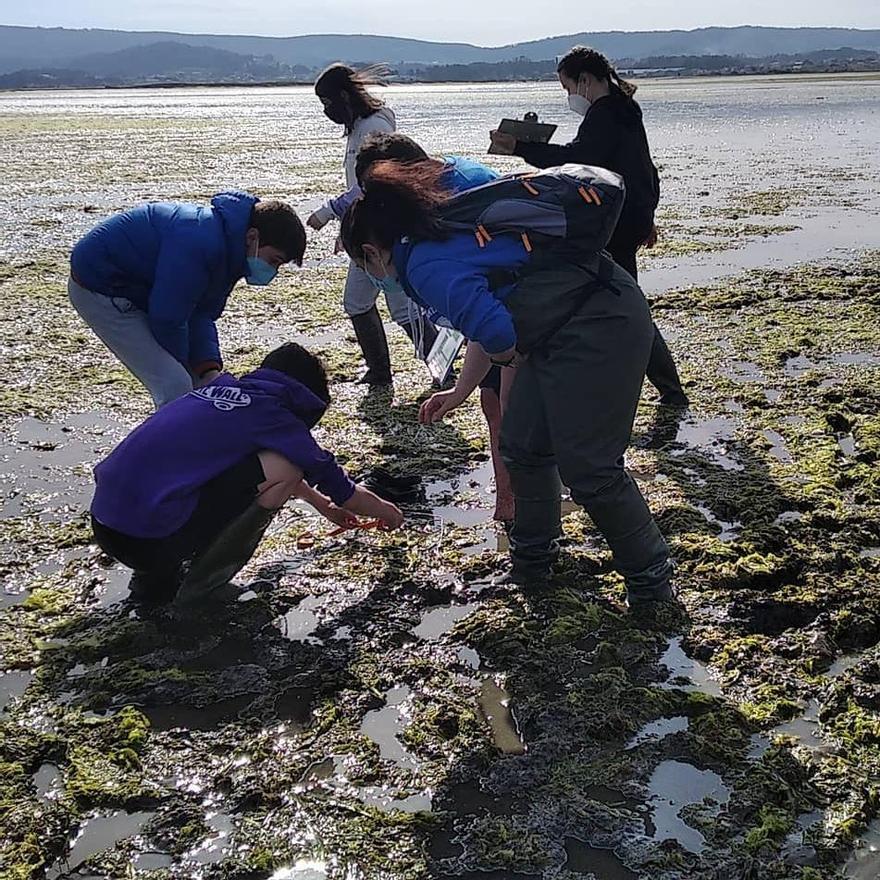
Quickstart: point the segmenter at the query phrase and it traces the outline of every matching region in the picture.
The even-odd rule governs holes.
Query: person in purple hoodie
[[[359,516],[377,519],[389,530],[402,526],[402,511],[352,481],[329,453],[318,446],[311,433],[328,408],[330,397],[325,369],[319,359],[298,344],[289,343],[269,353],[258,370],[237,379],[227,373],[162,408],[129,435],[94,470],[96,489],[90,511],[95,540],[104,552],[135,571],[129,586],[134,597],[163,603],[180,594],[181,601],[196,600],[228,582],[252,556],[276,511],[294,496],[302,498],[332,522],[343,527],[357,526]]]

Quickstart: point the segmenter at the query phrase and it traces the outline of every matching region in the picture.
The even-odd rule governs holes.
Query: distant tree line
[[[231,84],[271,84],[312,82],[319,71],[314,67],[279,62],[272,56],[245,55],[226,50],[168,41],[82,57],[69,67],[24,69],[0,76],[0,89],[125,87],[142,85]],[[617,68],[632,75],[727,75],[800,71],[819,72],[880,70],[880,52],[844,48],[796,54],[780,54],[757,58],[740,55],[665,55],[616,59]],[[536,61],[521,57],[509,61],[442,65],[399,64],[394,70],[395,79],[406,82],[467,82],[544,81],[556,78],[556,65],[554,60]]]
[[[673,55],[615,59],[617,68],[637,76],[664,73],[670,75],[693,75],[719,73],[756,73],[786,70],[834,71],[843,70],[880,70],[880,52],[844,48],[792,55],[779,54],[760,58],[752,58],[740,55]],[[536,62],[520,58],[506,62],[402,67],[398,72],[403,78],[424,82],[487,82],[552,80],[556,75],[556,62],[551,60]]]

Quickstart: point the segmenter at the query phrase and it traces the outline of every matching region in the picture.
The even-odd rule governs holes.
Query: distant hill
[[[0,74],[25,69],[53,68],[82,69],[82,59],[155,45],[179,44],[228,52],[261,60],[271,55],[271,63],[313,69],[339,59],[354,62],[387,61],[393,64],[452,65],[514,61],[549,61],[579,43],[594,45],[614,58],[641,59],[647,57],[717,55],[763,57],[778,54],[793,54],[847,48],[880,52],[880,31],[836,28],[764,28],[760,27],[708,28],[688,31],[579,33],[498,47],[482,47],[461,43],[439,43],[391,37],[356,35],[318,35],[287,37],[263,37],[116,31],[95,29],[33,28],[0,26]]]
[[[109,53],[99,53],[78,57],[72,61],[78,70],[95,77],[117,79],[137,78],[148,79],[172,75],[185,79],[201,78],[210,81],[227,78],[268,79],[290,78],[298,74],[309,73],[310,68],[279,63],[269,56],[261,58],[209,47],[197,46],[171,41],[164,41],[130,48]]]

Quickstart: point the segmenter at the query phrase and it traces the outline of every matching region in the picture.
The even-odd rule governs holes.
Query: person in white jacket
[[[314,89],[323,106],[325,115],[332,121],[345,127],[347,142],[344,166],[347,190],[357,185],[355,169],[357,156],[364,139],[370,134],[394,132],[396,124],[393,111],[368,91],[368,85],[383,85],[385,68],[378,66],[357,70],[342,64],[333,64],[318,77]],[[390,358],[384,327],[376,305],[379,290],[366,274],[352,262],[349,267],[344,293],[344,308],[352,323],[367,366],[362,383],[376,386],[387,385],[392,381]],[[402,291],[386,291],[385,296],[391,317],[410,335],[410,311],[408,299]],[[333,199],[313,213],[308,222],[312,228],[319,229],[335,218],[341,219],[346,207],[345,199]]]

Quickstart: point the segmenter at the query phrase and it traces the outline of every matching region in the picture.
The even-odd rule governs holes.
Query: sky
[[[0,0],[0,24],[76,28],[88,27],[133,30],[159,30],[199,33],[251,34],[284,36],[315,33],[351,33],[393,35],[440,41],[460,41],[489,46],[578,32],[686,29],[709,26],[762,25],[880,28],[880,0],[725,0],[621,0],[586,2],[579,0],[558,0],[550,4],[534,0],[387,0],[146,0],[127,3],[111,0]]]

